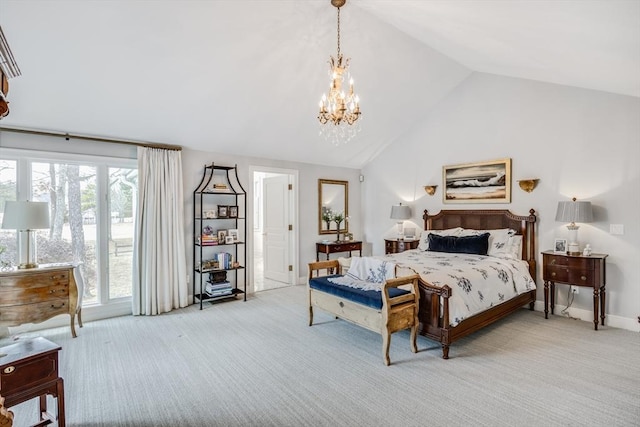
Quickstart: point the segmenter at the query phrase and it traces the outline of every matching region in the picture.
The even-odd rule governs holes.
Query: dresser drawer
[[[8,287],[0,287],[0,307],[4,306],[20,304],[29,304],[37,302],[53,300],[60,298],[68,298],[69,294],[69,284],[68,281],[65,283],[33,283],[30,287],[24,286],[17,286],[12,288]]]
[[[335,251],[338,252],[351,251],[360,250],[361,248],[361,243],[346,243],[344,244],[336,245],[335,247]]]
[[[0,276],[0,291],[5,288],[27,288],[44,286],[65,284],[69,284],[69,269],[64,269],[32,274],[13,274],[4,276]]]
[[[56,298],[45,301],[27,304],[7,306],[4,305],[0,306],[0,322],[5,322],[17,325],[27,323],[39,323],[56,315],[61,314],[69,313],[69,302],[68,297],[64,298]]]

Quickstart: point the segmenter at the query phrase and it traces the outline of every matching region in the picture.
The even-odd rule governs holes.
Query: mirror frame
[[[325,179],[318,179],[318,233],[322,235],[325,234],[348,233],[348,222],[345,217],[348,217],[348,181]],[[332,222],[329,229],[323,228],[324,222],[322,218],[323,196],[323,185],[336,185],[344,187],[344,212],[345,220],[342,224],[342,228],[339,230],[330,227],[335,227],[335,223]]]

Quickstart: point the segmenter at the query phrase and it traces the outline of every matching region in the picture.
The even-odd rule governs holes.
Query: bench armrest
[[[338,260],[329,260],[323,261],[313,262],[308,264],[309,267],[308,278],[311,279],[314,277],[320,277],[333,274],[341,274],[340,267]]]
[[[418,283],[419,275],[415,274],[415,275],[401,277],[387,280],[384,284],[382,290],[383,307],[406,303],[407,302],[417,302],[419,299]],[[389,297],[389,288],[396,288],[404,285],[411,285],[409,294],[405,294],[394,297]]]

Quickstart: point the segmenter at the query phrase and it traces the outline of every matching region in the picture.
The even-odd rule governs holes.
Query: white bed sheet
[[[452,290],[449,305],[450,324],[454,326],[465,319],[526,292],[536,289],[536,285],[529,272],[527,262],[522,260],[477,255],[426,251],[415,249],[396,254],[386,255],[382,258],[396,263],[398,267],[397,277],[415,273],[419,274],[423,281],[435,286],[440,286],[448,285]]]

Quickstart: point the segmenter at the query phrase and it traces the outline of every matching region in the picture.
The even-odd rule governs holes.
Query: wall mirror
[[[318,206],[319,234],[348,233],[348,222],[346,218],[348,217],[348,181],[322,179],[318,179]],[[339,225],[335,222],[334,217],[342,215],[342,220]]]

